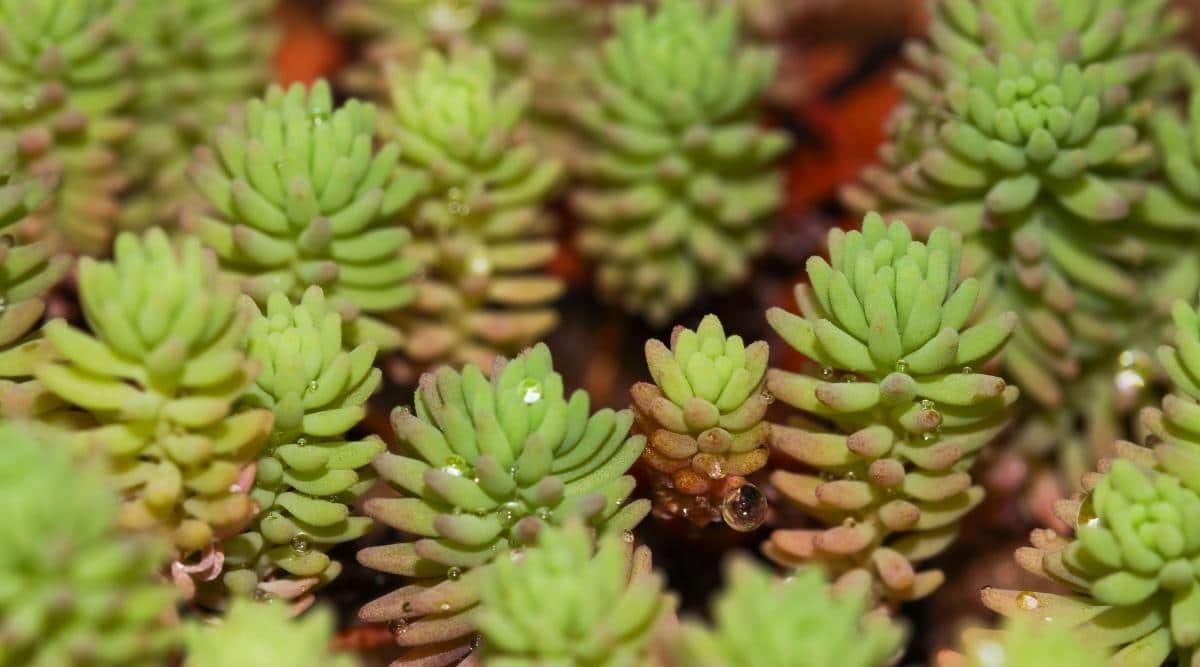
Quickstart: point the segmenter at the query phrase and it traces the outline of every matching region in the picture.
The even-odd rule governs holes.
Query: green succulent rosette
[[[0,551],[0,667],[122,667],[162,663],[175,637],[163,620],[173,612],[176,595],[174,588],[155,581],[156,572],[167,552],[166,545],[146,535],[128,536],[117,530],[118,503],[101,469],[93,462],[73,461],[63,436],[35,424],[9,420],[0,424],[0,541],[4,546]]]
[[[270,410],[238,408],[236,402],[252,383],[259,368],[240,351],[241,338],[252,312],[239,306],[237,283],[220,275],[213,257],[192,237],[173,247],[162,229],[152,229],[141,238],[127,232],[118,236],[113,262],[82,258],[78,265],[80,298],[90,335],[57,318],[42,329],[57,358],[36,367],[34,376],[59,399],[90,414],[95,423],[72,433],[76,445],[105,457],[122,498],[120,525],[133,530],[156,528],[169,532],[181,557],[207,548],[216,540],[237,534],[255,512],[250,492],[255,460],[272,427]]]
[[[300,618],[292,618],[286,607],[279,603],[260,604],[245,600],[237,600],[221,620],[213,623],[192,622],[185,629],[185,667],[260,667],[265,664],[284,665],[291,667],[357,667],[358,661],[350,655],[332,652],[329,647],[334,637],[334,617],[327,609],[316,609]]]
[[[651,571],[650,551],[645,547],[633,548],[632,539],[609,533],[595,542],[590,530],[577,521],[560,528],[541,530],[536,546],[525,549],[518,557],[497,559],[479,582],[480,604],[472,616],[482,639],[480,654],[482,664],[512,667],[550,665],[590,665],[608,667],[644,664],[646,650],[661,622],[673,614],[676,600],[663,592],[663,577]]]
[[[672,667],[780,667],[797,664],[798,660],[813,666],[884,667],[892,663],[903,648],[905,633],[903,628],[881,613],[869,613],[870,599],[866,582],[861,580],[839,586],[831,586],[819,568],[805,568],[782,580],[746,558],[737,558],[726,569],[726,584],[713,605],[712,627],[686,620],[669,640]]]
[[[54,178],[31,178],[18,169],[14,144],[0,142],[0,416],[26,416],[43,413],[53,402],[39,385],[31,380],[34,367],[52,352],[35,331],[46,309],[45,296],[69,271],[72,262],[67,256],[54,252],[49,241],[20,242],[17,230],[48,196],[54,184]]]
[[[770,454],[766,445],[770,427],[764,417],[773,397],[764,391],[769,352],[767,343],[760,341],[746,345],[739,335],[727,336],[718,317],[707,314],[695,331],[679,326],[672,332],[670,348],[654,338],[646,343],[646,360],[654,383],[638,382],[631,390],[637,429],[648,437],[642,460],[655,473],[657,510],[663,515],[683,515],[700,525],[720,519],[722,505],[727,494],[744,484],[745,477],[764,467]]]
[[[20,168],[34,175],[58,178],[59,186],[55,197],[18,227],[22,238],[45,241],[54,249],[97,255],[107,254],[119,208],[116,199],[125,178],[118,167],[117,149],[131,133],[134,124],[125,116],[137,86],[130,74],[133,60],[129,47],[120,37],[118,27],[126,22],[133,3],[129,0],[82,0],[75,2],[45,2],[38,0],[14,0],[0,5],[0,140],[17,144]]]
[[[876,582],[875,594],[892,602],[921,598],[943,582],[941,570],[915,571],[916,565],[940,553],[954,541],[961,519],[983,499],[984,489],[974,484],[969,470],[981,449],[1006,427],[1019,392],[999,377],[975,370],[999,352],[1015,328],[1015,314],[1004,313],[970,324],[982,287],[978,278],[960,280],[961,240],[946,228],[935,229],[926,243],[915,241],[903,222],[886,225],[877,214],[868,214],[860,231],[832,230],[829,234],[829,259],[810,258],[807,269],[810,282],[795,288],[801,316],[776,308],[767,312],[768,321],[789,345],[824,368],[819,376],[772,369],[767,373],[767,391],[808,418],[806,425],[771,425],[770,443],[780,453],[803,464],[810,472],[775,471],[770,479],[784,498],[828,528],[775,530],[763,548],[770,558],[789,567],[818,561],[837,576],[867,572]]]
[[[258,461],[251,495],[260,512],[245,532],[224,542],[223,587],[237,595],[286,599],[297,605],[312,603],[312,590],[336,577],[343,567],[326,554],[333,546],[362,537],[373,524],[368,518],[352,515],[352,503],[374,483],[375,476],[368,464],[387,447],[377,436],[355,441],[346,434],[363,420],[367,398],[378,388],[382,373],[373,366],[377,348],[368,342],[344,350],[342,318],[328,305],[319,287],[309,287],[299,304],[292,304],[282,292],[273,293],[264,312],[256,314],[245,335],[246,354],[261,370],[241,402],[244,406],[271,410],[275,414],[273,431]],[[247,296],[247,307],[259,312]]]
[[[408,356],[423,366],[472,363],[485,368],[496,355],[512,355],[541,339],[558,324],[558,316],[553,303],[563,291],[562,281],[548,273],[545,266],[556,255],[555,223],[545,204],[562,177],[562,165],[517,132],[531,90],[522,81],[501,86],[491,55],[472,50],[449,60],[429,51],[412,71],[393,66],[389,71],[392,108],[386,133],[402,148],[397,180],[405,194],[398,217],[414,232],[409,254],[422,266],[424,276],[412,305],[392,319],[406,332]]]
[[[730,2],[711,12],[703,2],[665,0],[653,15],[640,6],[617,11],[615,32],[588,62],[586,97],[573,105],[573,118],[591,144],[575,162],[581,184],[571,196],[572,208],[581,217],[580,248],[597,263],[596,282],[603,295],[659,326],[690,304],[704,291],[728,289],[744,281],[750,271],[750,260],[765,248],[770,221],[783,199],[783,174],[773,164],[789,145],[785,134],[757,126],[756,105],[774,76],[775,55],[767,50],[739,45],[737,8]]]
[[[272,48],[270,12],[274,4],[269,0],[143,0],[137,3],[131,16],[119,29],[137,49],[136,69],[140,90],[131,112],[139,123],[123,162],[130,172],[131,192],[123,204],[119,223],[126,229],[142,229],[151,225],[172,226],[177,222],[184,199],[195,196],[185,175],[195,147],[210,143],[212,131],[225,119],[228,108],[258,94],[271,79],[270,59]]]
[[[1001,630],[969,630],[963,633],[963,653],[944,651],[937,655],[936,667],[1096,667],[1110,663],[1111,654],[1103,648],[1082,640],[1065,623],[1019,618],[1008,621]]]
[[[367,500],[366,513],[377,521],[416,537],[411,541],[359,550],[358,562],[373,569],[410,578],[410,583],[364,606],[358,613],[363,620],[392,622],[397,643],[411,650],[402,660],[433,654],[448,660],[469,651],[474,629],[469,613],[479,600],[479,580],[491,563],[506,553],[535,543],[542,528],[579,518],[603,532],[619,534],[634,527],[649,511],[649,500],[626,501],[636,482],[626,473],[644,449],[644,437],[627,435],[634,419],[631,412],[606,409],[590,414],[588,393],[580,390],[565,398],[561,376],[553,368],[549,349],[542,343],[511,360],[496,359],[490,381],[479,367],[468,364],[460,373],[447,366],[422,376],[415,400],[415,413],[400,407],[392,415],[402,454],[381,454],[374,463],[379,475],[399,492],[399,497]]]
[[[379,72],[392,62],[404,67],[414,67],[429,48],[451,53],[464,48],[484,48],[494,54],[504,80],[527,79],[535,86],[534,109],[539,117],[549,122],[559,118],[579,83],[572,63],[580,46],[598,39],[606,22],[606,11],[614,0],[560,0],[552,3],[541,0],[348,0],[333,8],[332,23],[342,33],[365,41],[361,62],[348,67],[342,81],[356,93],[386,96],[388,90]]]
[[[184,225],[216,252],[224,271],[239,278],[243,290],[262,305],[275,290],[298,300],[308,286],[318,285],[346,321],[351,341],[373,341],[385,349],[397,348],[403,340],[399,332],[378,319],[409,304],[415,295],[414,278],[419,265],[404,253],[411,232],[392,223],[391,214],[408,198],[407,184],[394,177],[400,148],[392,142],[375,149],[375,107],[352,99],[335,110],[329,84],[322,80],[307,88],[297,83],[286,89],[273,85],[263,98],[250,101],[231,123],[214,131],[213,149],[202,148],[190,169],[190,178],[212,210],[190,210]]]

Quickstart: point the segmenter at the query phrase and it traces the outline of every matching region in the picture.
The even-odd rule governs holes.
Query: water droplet
[[[761,396],[765,403],[772,404],[776,399],[773,393],[769,391],[764,389],[761,394]]]
[[[927,399],[923,399],[919,404],[922,410],[931,410],[935,408],[935,403],[931,400]]]
[[[315,380],[310,381],[308,385],[308,392],[316,392],[319,387],[319,381]]]
[[[821,370],[821,375],[822,379],[828,380],[832,380],[835,376],[835,372],[833,368],[830,367],[826,367]]]
[[[303,447],[307,445],[308,443],[307,439],[303,437],[301,437],[296,440],[296,444],[299,446]]]
[[[254,592],[254,599],[260,602],[264,602],[268,601],[272,599],[272,595],[268,592],[260,588],[256,588]]]
[[[737,531],[748,532],[758,528],[765,521],[767,514],[767,503],[764,495],[754,484],[746,484],[729,492],[723,499],[721,509],[722,517],[727,525]]]
[[[1040,606],[1040,602],[1034,593],[1023,591],[1017,594],[1015,601],[1018,607],[1025,610],[1032,610],[1036,609]]]
[[[408,621],[402,618],[400,619],[394,619],[388,622],[388,631],[394,636],[398,636],[404,634],[408,627]]]
[[[457,581],[461,577],[462,573],[461,569],[457,567],[450,567],[447,571],[446,575],[448,579]]]
[[[290,539],[290,547],[295,554],[302,555],[307,553],[310,549],[311,545],[308,536],[302,533],[298,533]]]
[[[552,515],[548,508],[543,507],[536,510],[536,516],[541,520],[547,523],[551,523]]]
[[[902,373],[907,373],[909,366],[908,362],[904,360],[898,360],[895,365],[895,371]]]
[[[921,437],[922,441],[927,443],[934,441],[937,437],[937,433],[933,431],[924,433]]]
[[[542,385],[537,379],[531,378],[526,378],[520,384],[518,388],[522,395],[522,399],[525,404],[532,404],[542,399]]]
[[[463,477],[468,467],[466,460],[462,457],[457,455],[452,455],[446,459],[442,469],[449,474],[458,477]]]
[[[971,366],[964,366],[961,370],[962,374],[971,374],[974,372]]]
[[[621,536],[623,541],[628,544],[632,544],[635,538],[633,533],[628,530],[623,531]]]
[[[448,602],[444,602],[439,605],[439,610],[443,612],[447,612],[451,610],[451,606]]]

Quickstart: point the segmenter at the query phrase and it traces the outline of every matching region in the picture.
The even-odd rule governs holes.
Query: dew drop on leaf
[[[521,393],[524,404],[532,404],[542,399],[542,386],[540,382],[533,378],[527,378],[520,383],[518,388]]]
[[[299,555],[306,554],[310,549],[311,545],[308,536],[302,533],[298,533],[291,538],[290,545],[293,552]]]
[[[765,521],[767,513],[767,503],[764,495],[754,484],[746,484],[729,492],[722,501],[721,512],[722,518],[729,527],[741,532],[748,532],[756,529]]]

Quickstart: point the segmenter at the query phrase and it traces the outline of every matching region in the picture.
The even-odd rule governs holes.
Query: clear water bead
[[[729,527],[741,532],[753,531],[763,524],[766,519],[768,507],[764,494],[753,484],[746,484],[731,491],[724,497],[721,507],[721,514],[724,521]]]
[[[520,383],[518,388],[521,392],[523,402],[526,404],[532,404],[542,399],[542,387],[541,382],[533,378],[527,378]]]
[[[306,554],[310,550],[311,546],[309,537],[299,532],[290,539],[290,546],[293,552],[300,555]]]

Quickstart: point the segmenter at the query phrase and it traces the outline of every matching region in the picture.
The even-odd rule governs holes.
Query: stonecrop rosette
[[[131,194],[123,204],[119,223],[126,228],[141,229],[151,225],[173,226],[177,221],[184,197],[195,196],[185,175],[194,147],[210,142],[212,131],[225,118],[228,108],[258,94],[271,79],[270,58],[273,44],[269,20],[272,0],[139,0],[129,20],[117,27],[137,49],[136,70],[140,89],[131,111],[138,124],[123,162],[131,176]]]
[[[1078,637],[1066,623],[1020,618],[1008,621],[1001,630],[969,629],[963,633],[963,652],[942,651],[937,654],[936,667],[1098,667],[1109,663],[1111,653]]]
[[[193,210],[187,214],[184,226],[215,251],[224,270],[240,279],[242,289],[262,305],[275,290],[298,300],[309,285],[320,286],[331,304],[343,315],[352,341],[373,341],[386,350],[400,346],[403,337],[377,317],[404,307],[414,298],[417,263],[403,254],[411,232],[393,223],[390,216],[408,196],[407,184],[394,176],[400,148],[391,142],[375,150],[375,107],[352,99],[334,110],[331,87],[321,79],[308,88],[296,83],[286,89],[273,85],[263,98],[252,100],[214,133],[213,150],[202,146],[190,170],[190,178],[213,210]]]
[[[737,558],[727,567],[725,587],[713,605],[713,623],[711,628],[694,621],[685,621],[676,634],[668,634],[671,657],[669,667],[787,667],[799,663],[824,667],[884,667],[892,663],[903,648],[905,631],[883,613],[868,613],[870,602],[869,587],[863,579],[831,587],[819,568],[807,567],[782,580],[746,558]]]
[[[293,618],[285,606],[278,603],[261,604],[238,599],[218,623],[191,622],[185,629],[185,667],[261,667],[266,664],[293,667],[356,667],[360,663],[350,655],[332,652],[329,647],[333,640],[335,625],[333,615],[326,609],[316,609],[299,618]]]
[[[334,7],[333,22],[339,31],[365,41],[362,63],[348,67],[343,82],[356,93],[386,95],[386,85],[379,72],[393,62],[403,67],[414,67],[429,48],[451,53],[466,48],[484,48],[495,55],[504,80],[527,79],[533,83],[536,93],[533,102],[536,113],[548,120],[557,119],[579,83],[572,64],[580,46],[594,42],[602,33],[607,10],[615,0],[409,0],[345,0]]]
[[[0,425],[0,544],[0,667],[116,667],[162,664],[174,638],[164,622],[173,610],[176,591],[154,580],[167,546],[147,536],[126,536],[117,529],[117,500],[96,462],[73,462],[62,436],[35,424],[9,420]]]
[[[131,233],[119,234],[111,263],[82,258],[78,265],[80,299],[91,335],[58,318],[42,329],[57,358],[36,367],[34,376],[58,398],[91,414],[95,424],[71,434],[77,446],[107,457],[114,481],[123,498],[120,525],[133,530],[156,528],[169,532],[181,557],[206,548],[215,540],[238,534],[255,510],[249,493],[256,458],[272,427],[270,410],[237,408],[236,402],[258,373],[257,363],[247,360],[239,346],[252,312],[238,305],[239,293],[234,281],[220,275],[214,258],[193,238],[184,238],[176,249],[157,227],[140,239]]]
[[[806,268],[810,282],[795,287],[801,316],[776,308],[767,312],[768,321],[787,343],[824,368],[819,377],[773,369],[767,373],[767,391],[816,422],[815,426],[772,424],[770,445],[813,472],[774,471],[771,482],[785,498],[828,529],[777,529],[764,546],[767,555],[786,567],[819,561],[835,576],[866,572],[876,579],[876,595],[891,602],[921,598],[936,589],[944,579],[940,569],[916,572],[914,566],[940,553],[955,540],[961,518],[983,499],[983,488],[973,484],[969,469],[982,448],[1005,427],[1019,392],[1001,378],[974,370],[998,353],[1014,330],[1015,315],[1006,312],[969,325],[982,286],[977,278],[960,279],[961,240],[944,227],[934,230],[927,243],[914,241],[903,222],[886,225],[877,214],[868,214],[860,232],[835,229],[828,234],[830,260],[811,257]]]
[[[311,602],[310,591],[336,577],[342,566],[325,553],[333,546],[362,537],[373,524],[368,518],[351,515],[350,505],[374,483],[375,476],[368,466],[387,446],[376,436],[354,441],[346,434],[364,418],[366,401],[379,385],[382,373],[373,366],[377,348],[368,342],[343,350],[343,322],[327,303],[319,287],[308,287],[300,303],[294,306],[282,292],[271,294],[266,311],[255,316],[245,335],[247,356],[258,364],[260,371],[241,404],[271,410],[275,415],[272,433],[257,465],[257,473],[251,495],[260,511],[255,521],[245,532],[224,542],[224,585],[236,594]]]
[[[751,258],[764,249],[771,220],[782,201],[782,174],[773,164],[789,145],[783,133],[758,127],[755,116],[757,102],[773,78],[776,57],[767,50],[739,45],[737,8],[730,2],[711,12],[703,2],[664,0],[652,16],[641,6],[617,11],[615,35],[605,42],[587,66],[586,98],[573,104],[573,117],[592,145],[576,160],[581,184],[571,197],[572,207],[582,220],[579,245],[597,264],[596,280],[601,294],[656,324],[663,324],[706,291],[729,289],[749,276]]]
[[[490,381],[479,367],[469,364],[460,372],[446,366],[422,376],[415,398],[415,413],[400,407],[391,415],[403,454],[381,454],[374,463],[379,475],[401,494],[399,498],[370,499],[365,512],[377,521],[417,537],[414,541],[362,549],[357,560],[367,567],[412,579],[407,585],[364,606],[359,614],[364,621],[391,621],[398,645],[415,648],[401,660],[437,655],[449,665],[470,650],[474,629],[469,615],[479,598],[479,578],[488,565],[506,553],[535,543],[541,528],[579,517],[604,533],[621,533],[634,527],[649,511],[649,500],[627,501],[636,481],[626,473],[644,449],[645,438],[627,435],[634,419],[631,412],[605,409],[590,415],[588,394],[580,389],[567,399],[547,347],[541,343],[512,360],[496,359]]]
[[[675,597],[663,593],[663,577],[651,571],[651,557],[648,547],[633,548],[631,535],[626,539],[610,533],[596,540],[588,528],[574,520],[561,528],[541,530],[536,546],[525,549],[517,558],[498,558],[479,582],[480,604],[472,616],[482,638],[481,664],[526,667],[549,665],[590,665],[612,667],[640,664],[660,622],[674,613]]]
[[[97,255],[107,254],[118,209],[116,197],[125,179],[118,167],[117,148],[129,135],[134,125],[124,116],[137,87],[131,76],[132,52],[118,34],[118,27],[127,20],[132,0],[81,0],[74,2],[47,2],[35,0],[13,0],[0,6],[0,141],[16,141],[22,169],[40,176],[52,176],[60,179],[56,196],[18,229],[23,238],[48,241],[54,249]]]
[[[428,51],[414,70],[389,69],[392,110],[385,133],[402,148],[397,178],[405,194],[397,217],[414,232],[409,254],[419,262],[424,272],[414,303],[392,319],[405,331],[407,355],[422,365],[472,363],[485,368],[496,355],[512,355],[541,339],[558,324],[558,316],[553,303],[563,291],[562,281],[546,272],[546,264],[556,255],[555,222],[544,206],[563,175],[560,162],[546,157],[542,148],[517,133],[529,98],[529,87],[522,82],[500,86],[492,58],[486,52],[468,51],[450,60]]]
[[[708,314],[694,332],[681,326],[673,329],[670,348],[654,338],[646,343],[646,360],[654,383],[639,382],[631,390],[637,429],[647,436],[647,447],[641,458],[659,476],[656,485],[656,511],[666,516],[680,515],[701,525],[721,518],[724,499],[744,485],[746,476],[764,467],[769,455],[766,444],[770,427],[764,418],[772,397],[763,391],[770,347],[760,340],[747,346],[739,335],[726,336],[719,318]],[[735,524],[739,530],[751,530],[758,525]]]
[[[46,358],[50,351],[44,341],[34,332],[46,309],[45,296],[69,271],[72,262],[66,255],[54,253],[48,240],[20,243],[16,230],[47,197],[54,184],[54,178],[34,178],[22,173],[16,166],[15,145],[0,141],[0,417],[27,416],[44,412],[50,401],[38,384],[30,382],[34,366]]]

